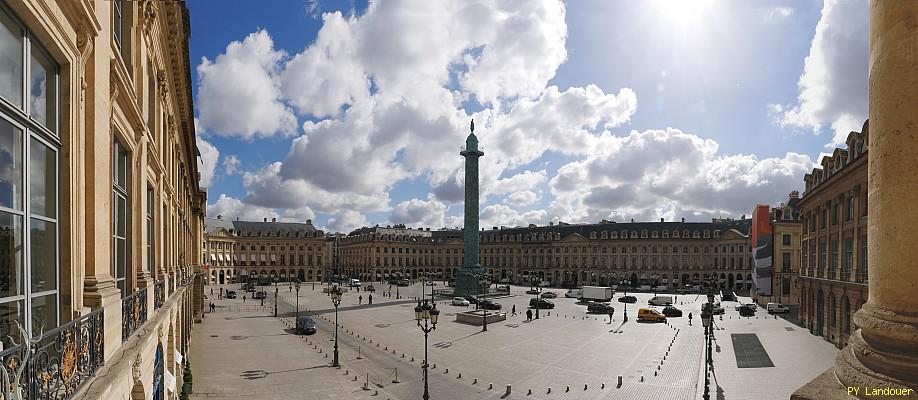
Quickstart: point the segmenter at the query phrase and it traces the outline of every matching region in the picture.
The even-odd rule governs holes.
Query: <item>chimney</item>
[[[630,222],[633,223],[635,222],[633,218],[631,218]]]
[[[306,219],[306,224],[312,224],[312,220],[310,219]]]
[[[745,220],[745,216],[746,217],[744,213],[741,217],[741,220]]]
[[[682,224],[683,223],[685,223],[685,219],[683,216],[681,219]]]
[[[272,223],[276,223],[276,218],[272,218]]]
[[[795,190],[795,191],[790,192],[789,197],[791,199],[799,199],[799,192]]]
[[[553,222],[551,220],[549,223],[549,226],[553,226]]]
[[[218,215],[217,218],[218,220],[222,220],[223,218],[223,216],[222,215]]]
[[[267,222],[267,217],[264,217],[263,220],[263,222]]]
[[[429,227],[425,229],[427,230],[425,231],[428,231],[429,233],[430,229]]]
[[[664,222],[664,218],[660,218],[660,221],[661,223]]]

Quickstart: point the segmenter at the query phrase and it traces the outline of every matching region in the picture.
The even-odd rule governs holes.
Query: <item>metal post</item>
[[[276,319],[278,312],[278,291],[276,287],[275,295],[274,312],[274,316]]]
[[[423,400],[429,400],[428,379],[428,334],[429,330],[423,329],[424,333],[424,349],[425,351],[424,356],[423,375],[424,383],[424,387]],[[425,320],[425,328],[427,324]]]

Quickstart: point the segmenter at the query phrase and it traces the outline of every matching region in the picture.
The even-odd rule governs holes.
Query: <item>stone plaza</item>
[[[440,320],[429,338],[429,381],[431,399],[619,399],[642,398],[693,399],[702,397],[704,351],[700,312],[705,297],[693,294],[676,295],[676,305],[684,314],[665,323],[636,322],[637,309],[645,306],[652,293],[635,293],[637,303],[627,305],[628,323],[621,323],[626,304],[612,300],[615,311],[611,325],[607,315],[585,313],[587,308],[557,289],[545,289],[558,293],[553,310],[539,310],[540,318],[527,322],[525,313],[532,295],[525,294],[527,287],[513,286],[510,294],[496,297],[508,319],[486,328],[454,322],[456,313],[467,309],[439,299]],[[201,350],[190,357],[201,383],[195,387],[194,399],[229,399],[246,397],[301,398],[360,398],[419,399],[425,339],[414,321],[414,310],[422,285],[399,288],[399,300],[381,295],[390,286],[378,283],[370,305],[368,292],[346,291],[338,311],[340,369],[332,367],[335,309],[320,285],[303,284],[299,293],[300,315],[313,315],[319,332],[311,336],[294,335],[296,293],[285,284],[278,287],[278,318],[274,318],[274,295],[270,287],[263,307],[258,300],[222,299],[211,296],[217,311],[206,315],[200,334],[195,335],[192,344]],[[759,310],[756,317],[741,318],[733,308],[736,302],[725,302],[723,319],[715,319],[714,379],[711,384],[712,398],[753,399],[784,398],[831,366],[838,349],[787,320]],[[736,335],[752,334],[765,350],[763,354]],[[688,313],[693,313],[693,325],[689,324]],[[738,368],[739,361],[752,368]]]

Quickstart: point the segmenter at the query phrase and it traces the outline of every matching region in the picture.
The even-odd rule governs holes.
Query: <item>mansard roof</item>
[[[322,230],[317,230],[310,220],[304,223],[295,222],[264,222],[232,220],[227,220],[212,218],[205,218],[204,222],[205,228],[205,233],[209,235],[223,229],[236,236],[249,237],[292,237],[323,236]]]

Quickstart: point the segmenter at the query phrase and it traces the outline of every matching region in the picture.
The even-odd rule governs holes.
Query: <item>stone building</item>
[[[315,228],[309,218],[303,223],[277,222],[274,217],[270,220],[254,221],[224,220],[222,214],[216,218],[204,218],[205,230],[203,256],[209,284],[224,284],[236,281],[240,282],[255,279],[272,282],[276,281],[287,282],[298,278],[301,281],[320,281],[332,260],[332,246],[324,232]]]
[[[27,398],[176,399],[182,383],[182,357],[188,352],[193,321],[202,319],[202,287],[195,282],[206,194],[199,188],[188,54],[188,14],[183,2],[121,1],[62,1],[8,0],[0,4],[0,171],[0,302],[0,335],[3,339],[0,361],[8,371],[28,367],[20,382]],[[34,356],[25,351],[23,333],[33,340]]]
[[[705,274],[714,274],[720,279],[722,287],[746,293],[751,287],[751,246],[749,234],[752,222],[744,218],[739,220],[717,219],[710,222],[645,222],[619,223],[604,221],[597,224],[569,224],[561,222],[547,226],[499,227],[480,231],[481,245],[480,264],[494,280],[527,284],[535,280],[546,281],[555,286],[609,285],[656,286],[672,289],[698,286]],[[341,245],[344,273],[366,279],[384,279],[390,276],[416,277],[426,272],[445,279],[455,276],[462,264],[462,232],[458,230],[443,230],[413,229],[402,226],[360,228],[348,235]]]
[[[798,208],[799,192],[794,191],[789,194],[788,201],[772,209],[771,219],[773,230],[774,268],[772,284],[772,295],[760,299],[759,303],[775,302],[793,306],[799,306],[800,280],[800,265],[802,254],[802,224]]]
[[[867,245],[868,241],[867,218],[867,202],[869,125],[866,121],[861,132],[851,132],[848,137],[846,149],[837,148],[831,155],[822,158],[820,167],[805,175],[805,193],[797,204],[802,220],[803,234],[801,243],[800,294],[800,319],[810,331],[841,347],[845,345],[854,328],[852,316],[868,299],[867,283],[868,279]]]

